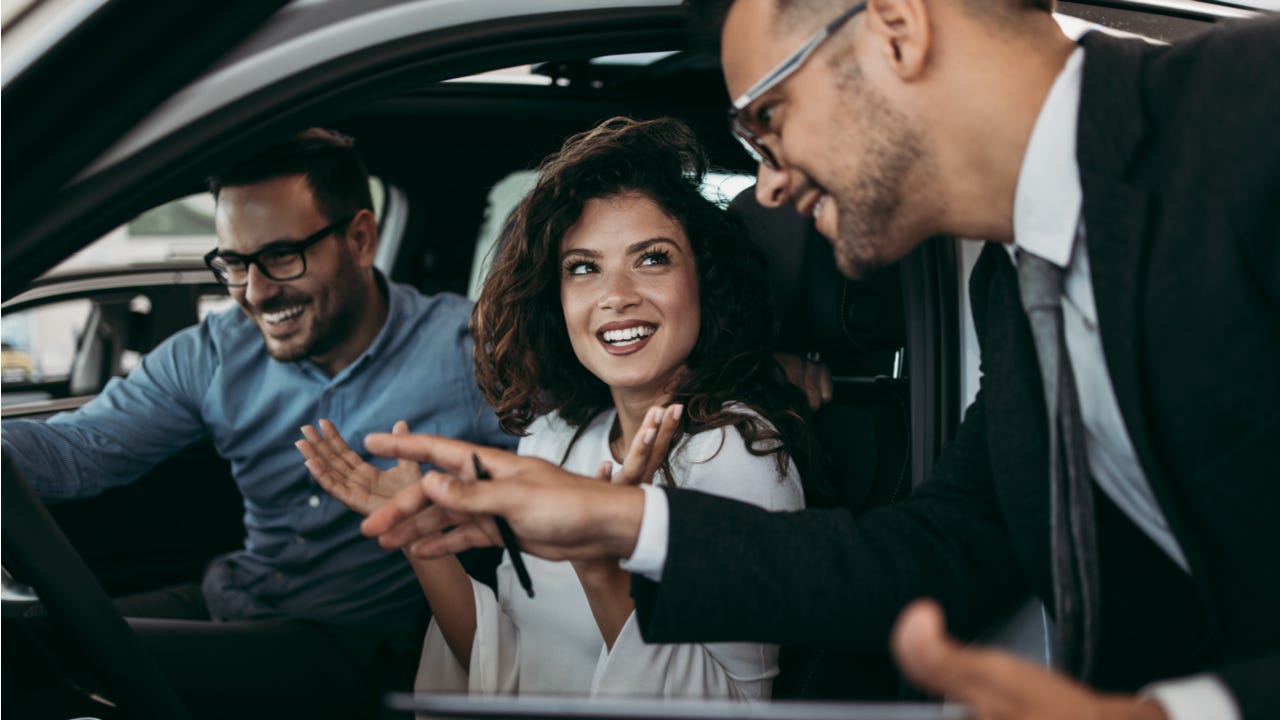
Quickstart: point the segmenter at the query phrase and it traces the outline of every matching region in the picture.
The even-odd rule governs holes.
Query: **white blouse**
[[[634,610],[626,621],[611,650],[606,647],[572,564],[523,555],[536,595],[531,600],[521,587],[506,553],[497,571],[498,593],[473,580],[477,622],[469,668],[464,668],[450,651],[434,619],[427,630],[415,687],[418,692],[469,692],[477,694],[537,694],[758,699],[768,699],[777,671],[778,646],[750,643],[646,644],[640,635]],[[802,509],[803,493],[796,465],[789,463],[786,474],[779,474],[775,456],[753,456],[735,427],[725,427],[685,437],[670,458],[677,486],[730,497],[774,511]],[[579,474],[594,475],[602,461],[612,460],[608,439],[617,413],[612,409],[594,419],[575,444],[562,466]],[[553,413],[534,421],[517,452],[560,464],[575,430]]]

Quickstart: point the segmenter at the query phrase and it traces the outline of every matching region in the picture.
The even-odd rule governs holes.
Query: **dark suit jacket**
[[[1151,681],[1211,668],[1228,684],[1248,718],[1280,712],[1280,422],[1280,73],[1280,21],[1269,19],[1215,29],[1175,47],[1160,47],[1092,32],[1081,41],[1086,50],[1078,140],[1086,233],[1104,353],[1119,404],[1140,463],[1191,567],[1188,578],[1103,498],[1098,513],[1103,608],[1098,686],[1131,690]],[[954,630],[975,633],[1029,591],[1051,600],[1045,413],[1029,326],[1020,306],[1015,272],[1003,247],[987,246],[972,276],[970,294],[982,352],[982,388],[930,480],[908,501],[856,517],[839,510],[776,514],[688,491],[670,491],[670,546],[662,584],[636,581],[634,591],[645,637],[650,641],[741,640],[823,645],[852,650],[884,650],[892,622],[906,602],[921,595],[941,599]]]

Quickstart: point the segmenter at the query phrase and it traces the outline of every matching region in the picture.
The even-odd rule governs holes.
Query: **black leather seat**
[[[763,209],[748,188],[729,205],[745,225],[746,238],[765,255],[771,292],[782,320],[775,350],[804,356],[826,364],[834,375],[834,400],[815,413],[812,426],[828,458],[829,496],[810,498],[810,504],[843,507],[854,513],[901,500],[910,494],[910,425],[906,381],[898,370],[906,340],[902,293],[897,269],[889,269],[868,282],[851,281],[840,274],[834,263],[830,242],[817,233],[811,221],[790,208]],[[888,699],[897,697],[900,683],[887,653],[871,655],[843,654],[815,648],[784,647],[779,661],[783,672],[775,683],[774,697],[793,699]]]

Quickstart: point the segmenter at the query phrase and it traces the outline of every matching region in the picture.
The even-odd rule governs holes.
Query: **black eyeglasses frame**
[[[354,215],[328,225],[303,239],[295,241],[278,241],[270,243],[253,253],[243,254],[232,252],[224,252],[216,248],[205,254],[204,261],[206,265],[220,283],[227,287],[247,287],[248,279],[241,283],[231,283],[219,271],[213,262],[220,258],[231,258],[243,263],[246,268],[253,265],[268,278],[275,281],[287,281],[297,279],[305,275],[307,268],[306,251],[330,235],[336,233],[355,219]],[[271,253],[297,253],[302,263],[301,269],[298,273],[285,277],[276,277],[261,260],[262,256]]]

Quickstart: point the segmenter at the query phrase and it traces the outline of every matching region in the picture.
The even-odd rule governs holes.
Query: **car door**
[[[40,231],[45,212],[76,175],[165,98],[196,77],[285,4],[285,0],[263,0],[250,3],[227,3],[204,0],[176,3],[165,0],[111,0],[107,2],[32,3],[6,20],[3,30],[3,91],[6,146],[3,156],[3,245],[3,286],[6,299],[67,254],[63,241]]]

